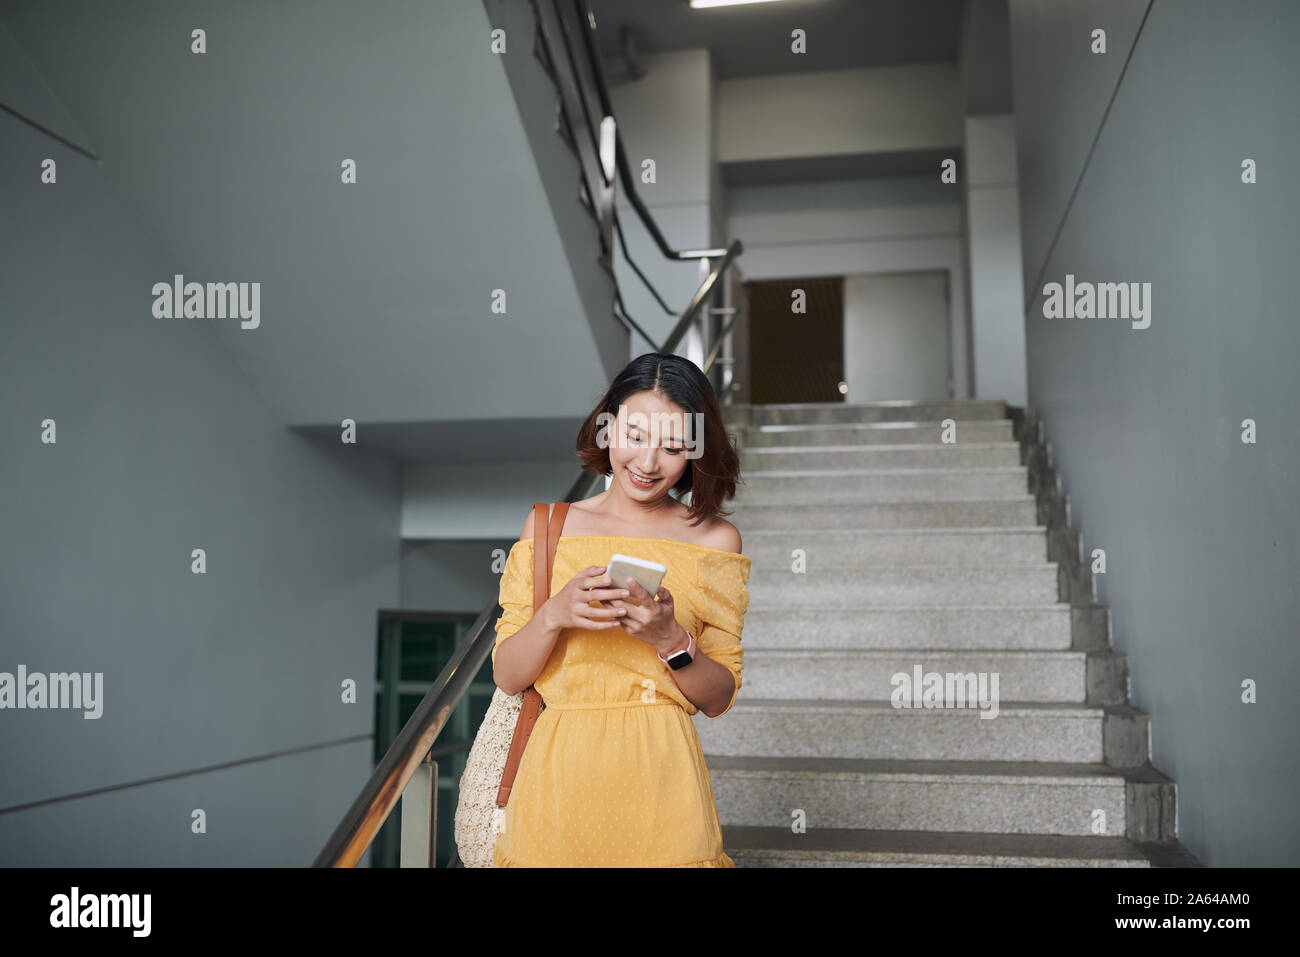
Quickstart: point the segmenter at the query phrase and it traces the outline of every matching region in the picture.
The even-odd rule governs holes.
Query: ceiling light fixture
[[[776,2],[776,0],[689,0],[690,8],[699,9],[720,7],[754,3],[771,2]]]

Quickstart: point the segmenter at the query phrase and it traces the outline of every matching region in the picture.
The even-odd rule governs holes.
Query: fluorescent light
[[[689,0],[690,7],[697,9],[710,8],[764,2],[776,2],[776,0]]]

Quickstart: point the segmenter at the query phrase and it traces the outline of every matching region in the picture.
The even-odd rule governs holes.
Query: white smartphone
[[[610,577],[614,588],[627,588],[627,578],[633,578],[653,596],[658,591],[667,570],[665,565],[621,554],[614,554],[608,562],[607,573]],[[639,604],[634,593],[623,600],[633,604]]]

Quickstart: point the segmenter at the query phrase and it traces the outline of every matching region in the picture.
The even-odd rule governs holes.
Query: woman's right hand
[[[619,627],[625,610],[591,606],[589,602],[629,597],[628,589],[614,587],[605,566],[588,566],[568,581],[563,588],[544,603],[541,610],[549,629],[575,628],[597,630]]]

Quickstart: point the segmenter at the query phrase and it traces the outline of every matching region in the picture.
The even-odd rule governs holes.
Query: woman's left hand
[[[676,619],[672,594],[662,584],[653,597],[635,578],[628,578],[626,587],[640,604],[634,604],[624,599],[614,599],[607,602],[611,607],[626,609],[621,621],[622,628],[630,635],[651,645],[662,656],[685,646],[688,636],[685,630]]]

